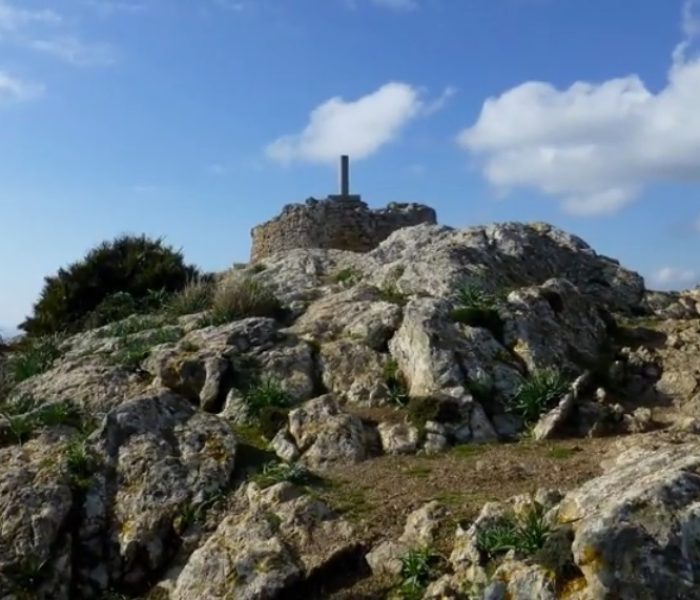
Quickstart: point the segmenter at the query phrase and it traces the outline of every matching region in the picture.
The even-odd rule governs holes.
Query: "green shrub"
[[[220,283],[213,294],[211,315],[205,320],[203,324],[214,325],[219,325],[247,317],[280,317],[282,310],[281,304],[269,287],[259,280],[248,277],[236,277]]]
[[[207,310],[211,307],[212,299],[214,288],[212,283],[204,279],[199,278],[188,281],[184,288],[172,296],[167,305],[168,313],[178,316],[197,313]]]
[[[295,463],[275,462],[271,462],[264,465],[262,471],[253,477],[253,481],[259,484],[262,488],[266,488],[278,483],[284,482],[288,482],[299,485],[303,485],[309,482],[311,478],[309,471],[302,465]]]
[[[554,369],[544,369],[532,373],[521,385],[516,395],[511,402],[511,410],[520,416],[526,425],[530,425],[536,422],[542,414],[553,407],[570,388],[570,380]]]
[[[388,284],[378,290],[380,299],[386,302],[402,306],[406,304],[408,300],[408,296],[400,291],[394,282],[393,284]]]
[[[477,538],[477,546],[490,560],[513,549],[523,556],[531,556],[543,547],[551,532],[545,521],[545,515],[543,507],[537,503],[533,503],[520,519],[506,517],[479,531]]]
[[[31,377],[42,373],[50,369],[56,359],[61,356],[60,347],[62,339],[58,334],[33,338],[24,339],[19,348],[9,356],[9,370],[10,378],[14,383],[18,383]]]
[[[198,272],[193,267],[185,265],[182,254],[163,244],[161,239],[152,240],[145,236],[124,236],[110,242],[105,242],[94,248],[81,260],[64,269],[60,269],[56,275],[46,278],[44,287],[30,317],[20,327],[32,336],[64,331],[76,331],[88,325],[103,324],[109,319],[121,318],[140,303],[152,304],[154,291],[158,294],[164,294],[182,289],[188,280],[196,276]]]

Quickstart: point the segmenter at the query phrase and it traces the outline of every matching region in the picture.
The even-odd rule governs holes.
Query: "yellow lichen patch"
[[[219,437],[211,437],[206,440],[202,453],[206,458],[211,458],[220,463],[225,461],[228,459],[229,455],[226,448]]]
[[[578,594],[587,588],[587,582],[584,576],[580,576],[565,583],[561,589],[559,596],[561,600],[565,600],[572,598],[579,597]]]

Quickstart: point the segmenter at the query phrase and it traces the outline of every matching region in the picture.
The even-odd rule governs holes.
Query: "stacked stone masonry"
[[[367,252],[375,248],[396,230],[425,223],[436,224],[436,212],[431,208],[421,204],[390,203],[385,209],[372,210],[357,196],[332,196],[325,200],[309,199],[303,204],[286,205],[279,216],[254,228],[251,233],[253,238],[251,260],[255,262],[276,253],[298,248],[320,248]]]

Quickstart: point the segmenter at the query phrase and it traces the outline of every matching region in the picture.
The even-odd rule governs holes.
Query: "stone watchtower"
[[[251,257],[254,262],[278,252],[299,248],[318,248],[368,252],[376,247],[393,232],[399,229],[424,223],[436,224],[436,212],[431,208],[421,204],[391,203],[384,209],[372,210],[362,200],[360,195],[350,194],[350,169],[348,156],[340,156],[340,193],[321,200],[310,198],[303,204],[286,205],[279,216],[254,228],[251,233],[253,239]]]

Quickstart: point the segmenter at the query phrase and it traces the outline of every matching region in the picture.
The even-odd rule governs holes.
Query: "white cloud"
[[[266,148],[269,158],[285,163],[297,161],[322,163],[335,161],[340,154],[350,154],[355,160],[366,158],[397,137],[406,125],[420,114],[424,106],[418,89],[407,84],[394,82],[386,84],[374,92],[353,101],[346,101],[339,97],[331,98],[312,111],[308,124],[301,133],[280,137]]]
[[[9,102],[14,102],[31,100],[42,95],[45,88],[41,85],[21,80],[6,73],[0,71],[0,103]]]
[[[659,93],[652,93],[637,75],[633,75],[596,84],[577,82],[565,90],[559,90],[549,83],[527,82],[485,102],[477,122],[458,136],[458,143],[466,150],[480,159],[486,179],[503,192],[519,187],[533,188],[559,199],[564,210],[574,214],[589,215],[613,213],[634,202],[647,185],[661,181],[700,181],[700,112],[697,108],[700,95],[700,59],[696,56],[688,57],[694,38],[700,34],[700,24],[693,10],[700,2],[692,0],[685,4],[683,23],[685,39],[676,49],[666,85]]]
[[[652,288],[665,289],[680,289],[695,285],[699,279],[698,274],[695,270],[670,266],[666,266],[659,269],[649,277]]]
[[[75,66],[107,66],[116,62],[117,52],[111,45],[100,43],[88,44],[73,36],[59,36],[51,38],[31,40],[28,45],[35,50],[52,56]]]
[[[457,89],[453,86],[447,86],[439,97],[429,103],[424,107],[423,112],[426,115],[431,115],[444,109],[453,96],[457,93]]]

